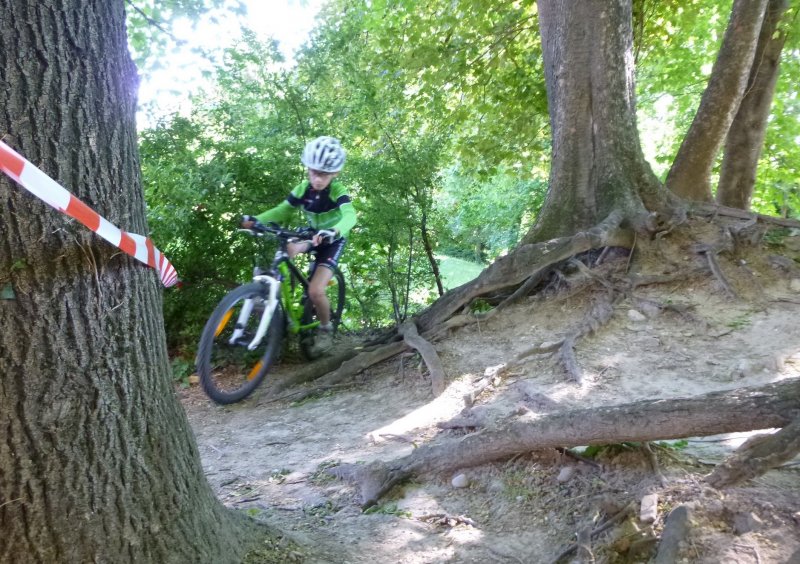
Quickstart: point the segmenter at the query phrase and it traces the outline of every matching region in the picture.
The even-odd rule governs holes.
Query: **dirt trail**
[[[653,491],[659,491],[660,514],[653,526],[631,521],[614,538],[602,537],[597,562],[647,562],[655,545],[647,531],[660,531],[666,510],[687,501],[695,507],[690,544],[684,547],[689,562],[800,562],[800,466],[789,465],[723,494],[701,486],[697,481],[724,455],[743,441],[745,436],[709,437],[690,441],[687,447],[656,450],[668,484],[662,488],[641,450],[621,447],[599,453],[596,464],[580,462],[556,452],[531,453],[477,468],[464,468],[467,487],[453,487],[450,476],[433,476],[394,491],[372,514],[361,513],[352,485],[331,479],[321,470],[337,462],[362,462],[400,457],[441,432],[437,425],[462,411],[464,395],[487,368],[507,361],[526,347],[556,339],[586,312],[589,296],[580,294],[542,302],[534,300],[516,307],[499,319],[462,329],[436,345],[450,381],[445,393],[434,399],[417,357],[395,358],[362,374],[354,385],[296,405],[271,401],[268,383],[249,400],[230,407],[215,407],[196,386],[179,392],[194,429],[208,479],[224,503],[276,525],[314,546],[322,556],[317,561],[336,563],[548,562],[575,539],[575,533],[598,511],[610,512]],[[623,302],[611,322],[591,337],[578,342],[576,355],[585,373],[582,386],[569,382],[550,358],[536,357],[478,398],[485,422],[523,405],[538,412],[685,396],[800,377],[800,281],[772,279],[756,301],[730,300],[711,278],[665,291],[664,287],[640,292],[640,297],[692,307],[688,316]]]

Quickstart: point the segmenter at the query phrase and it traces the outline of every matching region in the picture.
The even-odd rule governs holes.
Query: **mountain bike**
[[[259,248],[251,282],[239,286],[223,297],[209,318],[202,333],[197,354],[197,369],[203,389],[210,398],[221,405],[240,401],[252,393],[265,377],[282,350],[284,337],[287,333],[299,336],[300,352],[311,361],[325,353],[314,348],[315,331],[320,323],[313,304],[308,295],[309,281],[316,267],[314,249],[309,252],[309,270],[306,276],[290,257],[287,250],[288,242],[310,241],[317,231],[311,229],[287,230],[273,224],[266,225],[256,222],[251,229],[238,229],[259,238]],[[330,318],[335,333],[340,325],[345,303],[345,279],[340,269],[333,267],[333,276],[326,290],[331,306]],[[264,270],[261,265],[265,256],[266,241],[275,237],[279,243],[270,266]]]

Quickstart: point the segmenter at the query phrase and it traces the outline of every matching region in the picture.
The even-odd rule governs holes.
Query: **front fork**
[[[278,292],[281,286],[281,281],[272,276],[266,275],[256,275],[253,280],[267,285],[269,289],[269,294],[266,300],[265,306],[254,337],[246,348],[251,351],[256,349],[260,344],[266,334],[273,316],[278,304]],[[247,321],[252,312],[255,302],[253,298],[247,298],[244,303],[238,317],[236,326],[228,344],[235,345],[243,334],[247,325]]]

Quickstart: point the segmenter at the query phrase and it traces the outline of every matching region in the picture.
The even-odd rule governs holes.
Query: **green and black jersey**
[[[335,181],[322,191],[314,191],[309,182],[304,181],[293,189],[286,199],[277,206],[255,217],[262,223],[272,222],[283,224],[290,220],[296,209],[302,209],[310,226],[316,229],[337,229],[342,237],[346,237],[356,222],[356,213],[349,196],[343,185]]]

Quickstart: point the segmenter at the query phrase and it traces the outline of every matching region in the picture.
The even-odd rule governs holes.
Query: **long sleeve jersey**
[[[298,208],[302,209],[310,226],[316,229],[337,229],[342,237],[346,237],[349,232],[356,223],[356,213],[346,189],[341,183],[334,181],[322,191],[314,191],[308,181],[304,181],[296,186],[282,203],[256,216],[261,223],[272,222],[285,224]]]

